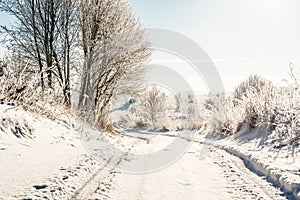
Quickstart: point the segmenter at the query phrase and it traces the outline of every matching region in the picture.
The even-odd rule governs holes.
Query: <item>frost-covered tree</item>
[[[188,93],[186,99],[186,100],[183,107],[184,107],[183,112],[186,116],[187,117],[186,122],[186,128],[190,129],[199,128],[200,121],[200,117],[199,108],[198,102],[194,94],[192,93]]]
[[[166,104],[166,100],[167,102],[166,96],[157,86],[153,85],[152,85],[144,91],[138,99],[131,111],[131,112],[134,116],[135,120],[139,123],[154,129],[157,129],[162,128],[163,123],[165,120],[167,107]]]
[[[179,93],[175,95],[174,96],[176,103],[175,113],[176,112],[180,112],[182,109],[182,97],[181,93]]]
[[[84,63],[81,75],[81,85],[79,93],[78,106],[81,115],[85,117],[87,121],[92,122],[99,128],[106,129],[109,123],[108,118],[108,110],[111,99],[115,95],[126,92],[136,92],[143,80],[145,70],[144,63],[148,58],[150,54],[149,43],[144,34],[144,31],[132,12],[128,4],[121,0],[109,1],[111,0],[86,0],[81,2],[81,6],[80,25],[81,29],[82,45],[84,56]]]
[[[64,104],[70,105],[70,69],[73,63],[72,58],[74,48],[76,44],[78,25],[77,21],[78,19],[77,14],[78,0],[0,0],[0,11],[5,12],[14,17],[15,23],[10,26],[1,26],[1,32],[6,36],[4,40],[10,50],[14,51],[17,50],[20,59],[26,60],[31,68],[33,73],[39,73],[40,79],[39,83],[43,90],[46,86],[53,89],[59,88],[63,97]]]

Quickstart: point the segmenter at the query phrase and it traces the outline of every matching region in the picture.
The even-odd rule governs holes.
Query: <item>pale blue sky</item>
[[[251,74],[260,74],[272,80],[276,83],[280,83],[282,79],[288,78],[288,65],[290,60],[300,67],[300,4],[300,0],[185,0],[153,0],[149,1],[143,0],[129,0],[130,5],[145,27],[166,28],[183,34],[191,38],[204,48],[210,57],[214,60],[223,80],[226,90],[230,91],[235,86]]]
[[[0,24],[3,25],[10,25],[8,24],[12,23],[13,19],[12,17],[4,13],[0,12]],[[5,50],[2,46],[2,44],[0,44],[0,58],[2,58],[4,56]]]
[[[288,78],[288,65],[291,60],[296,66],[300,66],[300,11],[300,0],[185,0],[129,0],[129,3],[140,20],[146,27],[164,28],[179,32],[189,37],[199,44],[208,54],[214,61],[222,77],[226,90],[230,91],[241,81],[251,74],[255,73],[260,74],[272,80],[276,83],[280,83],[282,79]],[[6,15],[0,14],[0,24],[7,24],[10,20]],[[161,56],[154,56],[153,59],[163,58]],[[0,49],[0,56],[3,56],[3,49]],[[183,62],[176,64],[184,66]],[[170,62],[173,66],[175,62]]]

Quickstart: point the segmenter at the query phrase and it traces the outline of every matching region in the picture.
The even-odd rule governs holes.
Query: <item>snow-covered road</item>
[[[103,187],[102,192],[98,190],[95,194],[85,198],[90,199],[95,199],[99,198],[119,200],[126,199],[148,200],[151,199],[194,199],[205,200],[248,199],[268,199],[273,200],[286,199],[281,196],[281,192],[261,177],[251,172],[240,159],[210,145],[204,144],[197,142],[193,142],[191,146],[185,154],[176,162],[172,165],[152,173],[136,174],[122,172],[122,167],[118,166],[114,169],[110,169],[110,173],[104,172],[108,177],[103,181],[103,175],[99,181],[104,183],[101,185],[109,184],[110,187]],[[145,137],[151,140],[147,142],[140,140],[130,151],[136,153],[151,150],[158,150],[162,145],[170,143],[174,140],[174,137],[163,135],[158,135],[149,137],[138,133],[129,133],[140,138]],[[134,159],[125,159],[120,165],[128,166],[133,165],[138,161]],[[204,157],[199,155],[202,151],[204,147],[211,152]]]
[[[144,200],[153,199],[223,199],[225,200],[230,198],[226,188],[226,181],[222,175],[222,171],[219,166],[213,163],[213,159],[209,157],[202,159],[197,158],[197,153],[201,150],[201,146],[195,143],[186,154],[174,164],[164,169],[153,173],[136,175],[123,173],[118,176],[115,189],[112,192],[111,199],[146,199]]]

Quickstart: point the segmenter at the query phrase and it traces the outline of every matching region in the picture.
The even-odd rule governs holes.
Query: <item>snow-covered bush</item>
[[[243,96],[235,97],[235,105],[240,111],[244,112],[244,116],[243,123],[247,125],[250,128],[254,128],[260,126],[267,128],[272,128],[274,117],[274,113],[276,108],[277,100],[280,96],[279,93],[279,89],[274,86],[273,83],[261,77],[257,76],[252,76],[245,82],[249,84],[246,88],[244,82],[235,90],[238,91],[241,87],[245,87]],[[258,84],[254,82],[250,82],[253,80],[259,83]],[[255,77],[255,79],[252,78]]]
[[[266,80],[261,77],[255,75],[250,77],[239,85],[235,90],[233,94],[226,95],[224,94],[210,95],[205,103],[205,108],[210,111],[211,118],[210,119],[210,131],[215,133],[225,135],[225,136],[239,132],[243,127],[252,128],[264,125],[270,126],[273,122],[274,105],[272,102],[276,95],[277,89],[271,82]]]
[[[275,134],[281,138],[284,139],[288,139],[299,138],[300,134],[300,110],[278,110],[275,114],[274,124],[275,126]]]
[[[281,98],[276,98],[276,109],[274,115],[274,128],[275,130],[272,135],[271,134],[272,139],[280,139],[282,143],[287,144],[292,144],[300,139],[300,90],[299,86],[300,82],[300,78],[298,78],[300,73],[300,68],[296,68],[293,64],[290,64],[290,74],[291,80],[290,82],[286,81],[288,85],[285,87],[281,88],[279,96]]]
[[[29,63],[18,61],[17,63],[12,56],[11,58],[7,58],[3,75],[0,78],[0,102],[6,103],[10,103],[14,105],[22,106],[26,110],[27,110],[44,115],[52,119],[55,119],[55,112],[52,111],[52,104],[62,104],[63,98],[59,90],[54,90],[50,88],[43,90],[40,85],[40,74],[34,71],[33,67]]]
[[[182,116],[185,116],[186,118],[187,119],[182,122],[183,129],[201,129],[203,125],[202,123],[203,121],[203,116],[205,116],[203,110],[203,105],[199,96],[198,99],[196,96],[190,93],[188,94],[187,95],[186,100],[182,102],[182,108],[181,112]]]
[[[253,75],[239,85],[233,93],[225,96],[219,95],[209,96],[204,104],[205,108],[209,111],[210,115],[208,123],[210,128],[208,131],[215,134],[229,136],[227,135],[235,134],[242,130],[244,131],[259,128],[271,134],[271,137],[289,143],[300,139],[300,92],[298,89],[297,79],[293,79],[294,83],[285,88],[277,87],[271,82],[257,75]]]
[[[237,99],[240,99],[247,96],[250,91],[253,93],[261,93],[264,88],[269,88],[270,90],[274,89],[274,87],[271,81],[267,80],[262,77],[258,75],[251,75],[248,79],[239,84],[235,89],[234,93],[234,97]]]
[[[229,104],[226,101],[226,95],[224,94],[209,94],[208,96],[203,103],[206,112],[205,112],[207,116],[206,121],[207,119],[206,124],[207,130],[211,135],[222,134],[227,134],[228,128],[228,120],[226,115],[229,113],[226,111]]]

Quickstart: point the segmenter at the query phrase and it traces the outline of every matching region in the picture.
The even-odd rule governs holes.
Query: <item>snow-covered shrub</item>
[[[37,84],[35,83],[36,77],[32,74],[27,73],[29,66],[24,64],[25,65],[21,68],[16,66],[12,63],[9,63],[5,69],[3,75],[0,80],[0,86],[1,84],[0,93],[1,95],[0,100],[3,101],[11,101],[18,102],[26,99],[26,101],[28,97],[33,97],[32,93],[36,91]]]
[[[227,136],[228,135],[238,133],[243,127],[250,129],[258,127],[272,128],[274,117],[274,112],[276,103],[274,102],[278,96],[278,89],[269,81],[259,76],[253,75],[239,85],[236,89],[233,94],[225,95],[226,94],[210,95],[205,104],[205,108],[210,111],[211,118],[210,131]]]
[[[300,68],[297,68],[290,64],[290,72],[291,80],[290,84],[287,80],[288,86],[280,89],[280,93],[278,98],[276,98],[276,109],[274,115],[274,121],[273,125],[275,129],[274,133],[270,137],[273,139],[278,139],[282,142],[286,144],[292,144],[296,141],[300,140],[300,86],[299,88],[300,81],[299,76]]]
[[[185,100],[182,104],[183,109],[182,110],[182,114],[187,117],[183,124],[183,128],[186,129],[201,129],[203,125],[203,117],[205,116],[203,110],[203,104],[200,98],[201,97],[197,98],[193,95],[188,93],[186,101]]]
[[[275,132],[279,137],[283,139],[287,139],[299,137],[300,133],[300,111],[298,110],[278,110],[275,114],[274,124],[275,126]]]
[[[225,134],[229,131],[229,127],[227,116],[228,112],[226,112],[227,108],[229,104],[226,101],[226,95],[224,94],[209,94],[207,98],[205,100],[203,104],[206,111],[206,115],[208,116],[206,120],[206,124],[207,130],[211,135]]]
[[[225,96],[219,95],[209,96],[204,104],[205,108],[210,114],[210,120],[208,120],[209,130],[210,133],[221,134],[226,136],[237,133],[243,129],[243,131],[259,128],[268,132],[273,139],[283,141],[287,144],[291,144],[292,142],[300,139],[300,92],[297,79],[293,79],[294,83],[288,85],[288,87],[277,87],[271,82],[259,76],[253,75],[239,85],[233,93]]]
[[[5,66],[3,75],[0,78],[0,102],[8,103],[12,103],[14,105],[22,106],[26,110],[27,110],[44,115],[52,119],[56,119],[56,114],[53,110],[53,104],[60,105],[63,99],[61,95],[59,95],[60,91],[49,88],[42,90],[40,83],[40,73],[34,71],[30,63],[22,62],[17,62],[12,59],[14,58],[8,58]]]
[[[242,117],[239,121],[244,125],[251,129],[258,127],[263,127],[270,130],[274,127],[272,127],[274,119],[274,112],[276,108],[276,102],[279,97],[279,89],[274,86],[272,82],[265,79],[259,76],[255,75],[249,77],[246,81],[242,82],[236,89],[234,93],[234,100],[233,98],[234,109],[238,109],[239,111],[243,113]]]
[[[166,127],[170,130],[185,130],[189,129],[190,130],[203,128],[204,124],[204,120],[206,116],[204,107],[203,106],[203,96],[197,96],[190,92],[188,93],[181,93],[174,95],[175,96],[169,95],[167,98],[167,108]]]
[[[250,75],[250,77],[238,85],[235,89],[234,94],[234,98],[236,99],[240,99],[248,96],[249,92],[254,93],[261,93],[265,88],[269,88],[271,92],[271,90],[275,89],[275,88],[272,82],[268,80],[267,80],[262,77],[258,75]]]

